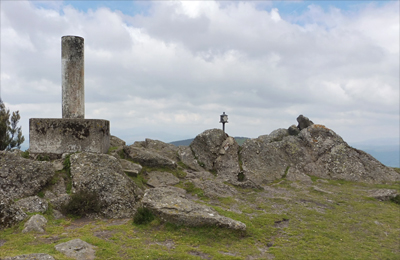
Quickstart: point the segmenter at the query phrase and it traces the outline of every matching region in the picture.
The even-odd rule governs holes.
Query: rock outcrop
[[[172,189],[164,187],[147,190],[142,200],[142,204],[163,220],[174,224],[194,227],[199,226],[216,226],[238,230],[246,230],[246,225],[242,223],[220,215],[213,209],[204,205],[198,204],[185,198],[183,194],[179,193]]]
[[[101,205],[101,213],[104,217],[111,218],[128,218],[133,216],[135,212],[135,189],[137,189],[135,184],[122,170],[121,165],[117,159],[112,156],[103,154],[83,153],[78,153],[70,156],[72,181],[73,185],[73,192],[85,191],[97,194]]]
[[[177,168],[177,166],[176,162],[169,158],[162,155],[155,151],[151,149],[147,149],[143,147],[138,147],[134,144],[135,145],[128,146],[124,146],[124,151],[128,158],[135,162],[139,163],[141,166],[156,167],[164,167],[173,169]]]
[[[39,212],[44,213],[48,208],[48,203],[46,200],[42,199],[37,196],[29,196],[31,197],[24,198],[16,202],[16,205],[21,208],[24,212],[29,213]]]
[[[391,182],[400,180],[400,174],[390,168],[385,166],[368,154],[364,152],[350,147],[338,134],[322,125],[311,124],[307,127],[302,129],[297,136],[289,135],[289,131],[285,129],[280,129],[273,131],[270,135],[260,136],[259,138],[247,140],[243,145],[240,153],[243,164],[243,169],[246,177],[256,183],[267,183],[283,177],[293,166],[299,174],[311,175],[327,179],[336,179],[372,183],[380,183]]]
[[[17,224],[27,218],[27,215],[16,205],[14,201],[10,198],[1,190],[0,191],[0,230],[6,228],[10,227]]]
[[[219,155],[220,150],[222,144],[228,136],[222,130],[218,129],[211,129],[205,131],[197,136],[190,145],[190,147],[197,158],[198,163],[207,170],[213,170],[215,161]]]
[[[115,136],[111,135],[110,136],[110,147],[114,147],[125,146],[126,144],[126,142],[119,138]]]
[[[42,189],[55,174],[55,170],[52,163],[43,161],[36,161],[22,158],[16,153],[4,151],[0,151],[0,190],[3,190],[10,199],[18,199],[35,195]]]

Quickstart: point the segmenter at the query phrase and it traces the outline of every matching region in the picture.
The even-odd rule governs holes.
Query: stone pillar
[[[63,36],[62,39],[62,119],[75,118],[84,118],[84,47],[84,38],[76,36]]]

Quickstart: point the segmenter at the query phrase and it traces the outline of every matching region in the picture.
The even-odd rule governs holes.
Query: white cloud
[[[192,137],[209,128],[219,127],[219,115],[224,111],[229,115],[228,134],[254,137],[296,123],[295,118],[303,113],[317,123],[326,124],[346,138],[357,141],[376,137],[377,130],[389,137],[398,137],[399,79],[399,47],[398,2],[389,2],[381,6],[366,5],[355,11],[345,11],[335,8],[325,11],[317,5],[310,5],[308,11],[289,20],[277,8],[260,8],[259,2],[169,1],[154,2],[146,15],[130,16],[104,7],[83,12],[70,5],[37,5],[23,1],[1,2],[1,66],[2,99],[14,110],[20,109],[24,133],[27,137],[29,117],[61,117],[61,36],[66,35],[78,35],[85,38],[85,77],[86,117],[110,119],[113,132],[132,142],[147,132],[149,138],[157,137],[165,141]]]

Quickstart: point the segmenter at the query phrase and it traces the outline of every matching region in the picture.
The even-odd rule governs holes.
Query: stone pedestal
[[[98,153],[107,153],[110,141],[110,125],[109,121],[100,119],[64,119],[42,118],[31,118],[29,121],[30,154],[41,154],[60,156],[64,153],[68,153],[82,151]]]

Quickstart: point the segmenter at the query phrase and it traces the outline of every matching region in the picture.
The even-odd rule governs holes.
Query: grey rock
[[[244,143],[240,152],[240,156],[243,163],[243,168],[246,178],[254,183],[263,184],[270,182],[283,177],[287,167],[298,169],[294,172],[290,172],[289,177],[295,180],[299,180],[306,175],[311,175],[326,179],[337,179],[370,183],[382,183],[400,181],[400,174],[390,168],[383,165],[367,153],[350,147],[342,138],[333,131],[321,125],[313,124],[300,131],[299,135],[295,136],[289,135],[287,129],[279,129],[274,131],[269,135],[265,135],[255,139],[249,139]]]
[[[391,189],[375,189],[377,190],[373,190],[369,191],[369,197],[371,197],[377,199],[381,201],[387,201],[394,198],[399,195],[399,192],[397,190]]]
[[[151,149],[147,149],[142,147],[138,147],[134,145],[130,145],[132,146],[124,146],[124,151],[128,158],[138,163],[143,166],[156,167],[164,167],[173,169],[177,168],[177,166],[176,162],[166,157]]]
[[[299,115],[297,119],[298,125],[297,127],[301,130],[302,130],[314,124],[311,120],[308,120],[310,119],[302,115]]]
[[[215,176],[209,172],[202,170],[204,171],[187,172],[185,179],[194,179],[207,180],[211,180],[215,179]]]
[[[12,199],[18,199],[37,194],[46,184],[51,179],[55,173],[52,163],[43,161],[36,161],[23,158],[18,155],[17,154],[5,151],[0,151],[0,190],[2,190]]]
[[[55,170],[55,171],[59,171],[63,170],[64,166],[63,164],[63,160],[62,159],[58,159],[53,161],[52,162],[53,166]]]
[[[57,198],[57,196],[52,192],[48,190],[46,190],[44,194],[44,199],[49,200],[51,200]]]
[[[55,248],[56,250],[69,257],[74,258],[78,260],[91,260],[95,259],[95,249],[96,247],[80,239],[75,239],[67,242],[56,245]]]
[[[43,233],[45,232],[44,228],[47,222],[47,219],[41,215],[37,215],[39,214],[33,216],[25,223],[24,228],[22,231],[22,233],[35,232],[39,233]]]
[[[7,257],[2,260],[55,260],[55,258],[50,255],[42,253],[36,253],[32,254],[28,254],[11,257]]]
[[[53,209],[53,215],[54,219],[60,219],[65,217],[61,212],[55,209]]]
[[[126,144],[126,142],[119,138],[115,136],[111,135],[110,136],[110,147],[114,147],[125,146]]]
[[[53,199],[49,200],[49,202],[53,207],[54,209],[61,210],[63,206],[69,202],[71,198],[68,194],[61,194],[61,195]]]
[[[217,172],[218,178],[224,181],[227,181],[231,183],[236,183],[238,178],[238,174],[240,171],[238,152],[239,150],[239,146],[233,137],[227,137],[223,142],[220,148],[218,157],[215,160],[214,164],[214,168]]]
[[[290,135],[296,136],[300,133],[300,129],[295,125],[291,125],[288,129],[289,136]]]
[[[242,165],[246,178],[257,184],[262,185],[283,177],[288,166],[296,165],[302,161],[307,154],[304,150],[305,149],[302,145],[300,139],[294,136],[285,135],[284,131],[273,131],[271,137],[267,135],[261,136],[259,138],[246,140],[242,147],[240,154],[242,162]],[[282,142],[278,140],[282,138]],[[281,129],[286,131],[286,129]]]
[[[145,141],[138,141],[133,144],[133,146],[141,148],[145,148],[145,149],[159,154],[164,157],[168,158],[173,161],[178,161],[178,158],[177,153],[178,149],[175,145],[162,142],[162,141],[146,138]]]
[[[180,161],[191,169],[197,171],[203,171],[205,170],[201,167],[193,154],[193,153],[190,147],[186,146],[179,146],[178,149],[177,154],[178,152],[179,161]]]
[[[193,180],[194,185],[204,191],[204,195],[210,198],[227,197],[232,197],[236,195],[237,195],[237,193],[236,189],[217,180],[208,180],[202,181],[195,179],[197,180]]]
[[[154,171],[148,173],[149,181],[148,179],[147,184],[153,187],[160,187],[171,186],[179,183],[179,179],[172,174],[168,172],[164,172]]]
[[[128,218],[133,216],[135,212],[134,206],[135,204],[135,191],[136,185],[123,171],[121,165],[117,159],[109,155],[103,154],[86,153],[84,152],[71,155],[70,159],[71,163],[71,172],[73,185],[72,190],[74,192],[85,191],[92,192],[98,195],[101,208],[101,214],[107,218]]]
[[[28,197],[17,201],[16,204],[17,206],[21,208],[24,212],[29,213],[39,212],[44,213],[48,208],[48,203],[46,200],[42,199],[35,195],[35,196]]]
[[[1,190],[0,191],[0,230],[6,228],[10,227],[17,224],[27,218],[27,215],[16,205],[14,201],[10,198]]]
[[[54,186],[53,185],[51,189],[56,196],[59,196],[66,193],[66,186],[65,182],[63,178],[59,178],[55,185]]]
[[[197,136],[190,145],[190,147],[194,153],[197,159],[201,166],[208,170],[212,170],[214,167],[214,163],[217,158],[220,154],[220,150],[223,143],[228,136],[220,129],[211,129],[205,131]]]
[[[213,209],[204,205],[198,204],[192,201],[187,200],[182,194],[179,194],[172,190],[161,187],[159,188],[147,189],[142,201],[143,206],[151,210],[156,215],[160,217],[163,221],[167,221],[178,225],[193,226],[216,226],[238,230],[246,230],[246,225],[242,223],[220,215]]]
[[[132,176],[136,177],[140,172],[142,170],[142,166],[136,163],[134,163],[130,161],[123,159],[119,159],[123,170],[125,172]]]
[[[299,136],[302,141],[303,146],[307,148],[307,152],[311,160],[303,163],[303,171],[312,175],[325,179],[338,179],[369,183],[385,183],[389,182],[400,181],[400,174],[391,168],[385,166],[370,155],[362,151],[351,147],[338,135],[333,131],[322,125],[318,125],[314,124],[300,132]]]
[[[310,176],[307,175],[300,171],[294,167],[290,167],[287,172],[286,179],[292,181],[298,181],[305,184],[311,184],[313,183]]]

